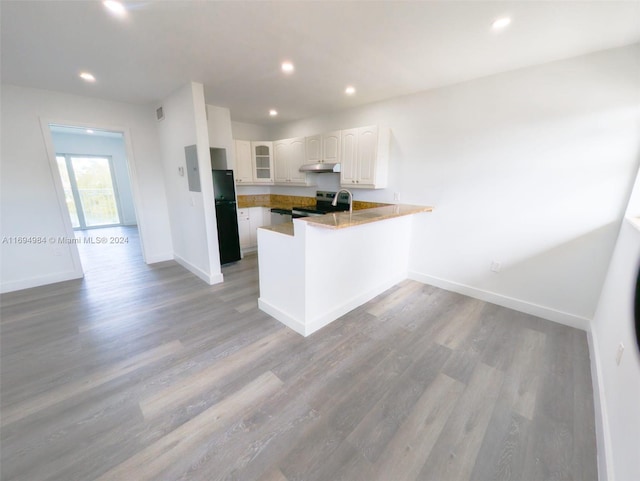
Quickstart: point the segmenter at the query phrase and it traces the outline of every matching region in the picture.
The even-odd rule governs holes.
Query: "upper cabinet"
[[[325,162],[340,163],[340,158],[341,131],[334,131],[322,135],[322,149],[323,161]]]
[[[236,140],[235,145],[236,160],[235,165],[235,177],[236,183],[249,184],[253,182],[252,152],[251,143],[250,141]]]
[[[305,163],[305,138],[296,138],[290,140],[289,149],[290,153],[289,160],[289,179],[292,184],[307,184],[307,175],[299,170],[301,166]]]
[[[315,135],[313,136],[305,138],[306,144],[306,163],[318,163],[322,161],[322,135]]]
[[[238,184],[258,185],[271,184],[295,186],[307,186],[318,174],[309,174],[298,171],[304,163],[337,163],[341,164],[340,186],[350,188],[380,189],[387,187],[390,133],[389,128],[378,126],[369,126],[325,133],[320,135],[279,140],[273,142],[235,141],[236,149],[236,180]]]
[[[237,184],[269,184],[273,183],[273,161],[272,142],[260,142],[237,140],[235,142],[236,157],[235,174]]]
[[[339,163],[340,153],[341,131],[335,131],[319,135],[306,137],[306,163],[319,163],[324,162]]]
[[[272,150],[273,146],[272,142],[251,142],[252,148],[252,155],[254,174],[254,183],[273,183],[273,159]]]
[[[273,143],[274,151],[274,183],[286,183],[289,178],[289,166],[288,161],[289,155],[288,140],[280,140]]]
[[[276,184],[285,185],[309,185],[306,174],[299,171],[301,165],[305,163],[305,137],[279,140],[273,143],[274,153],[274,178]]]
[[[387,186],[390,132],[388,128],[372,126],[358,128],[341,131],[341,181],[341,186],[353,188],[360,188],[379,189]]]
[[[341,168],[340,179],[341,185],[349,185],[354,184],[357,177],[357,152],[358,128],[343,130],[341,133]]]

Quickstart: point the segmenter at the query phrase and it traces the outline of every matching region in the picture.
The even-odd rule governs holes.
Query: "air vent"
[[[160,121],[164,119],[164,116],[163,107],[161,106],[156,109],[156,116],[158,121]]]

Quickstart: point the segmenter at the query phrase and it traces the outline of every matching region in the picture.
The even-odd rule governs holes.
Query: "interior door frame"
[[[148,264],[145,239],[146,223],[142,206],[142,199],[140,191],[135,159],[131,142],[131,135],[128,127],[101,124],[79,120],[60,119],[44,117],[40,117],[41,130],[49,162],[50,171],[58,202],[58,209],[64,225],[65,230],[64,235],[68,238],[74,238],[75,234],[67,207],[61,179],[58,170],[55,149],[51,132],[50,125],[58,125],[82,128],[82,129],[103,130],[122,133],[126,156],[128,171],[130,179],[134,209],[139,235],[141,248],[144,261]],[[74,270],[78,277],[84,277],[84,275],[77,244],[69,244]]]

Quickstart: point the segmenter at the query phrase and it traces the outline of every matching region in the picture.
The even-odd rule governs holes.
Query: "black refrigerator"
[[[212,170],[216,217],[217,221],[218,240],[220,257],[221,264],[226,264],[240,260],[241,256],[238,228],[238,223],[236,207],[235,187],[235,183],[232,170]]]

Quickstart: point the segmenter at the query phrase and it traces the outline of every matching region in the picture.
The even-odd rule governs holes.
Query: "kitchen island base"
[[[293,230],[262,228],[258,230],[258,253],[260,289],[259,308],[303,336],[307,336],[375,297],[407,277],[412,223],[415,215],[405,215],[362,224],[358,223],[346,228],[327,228],[302,219],[293,219]]]

